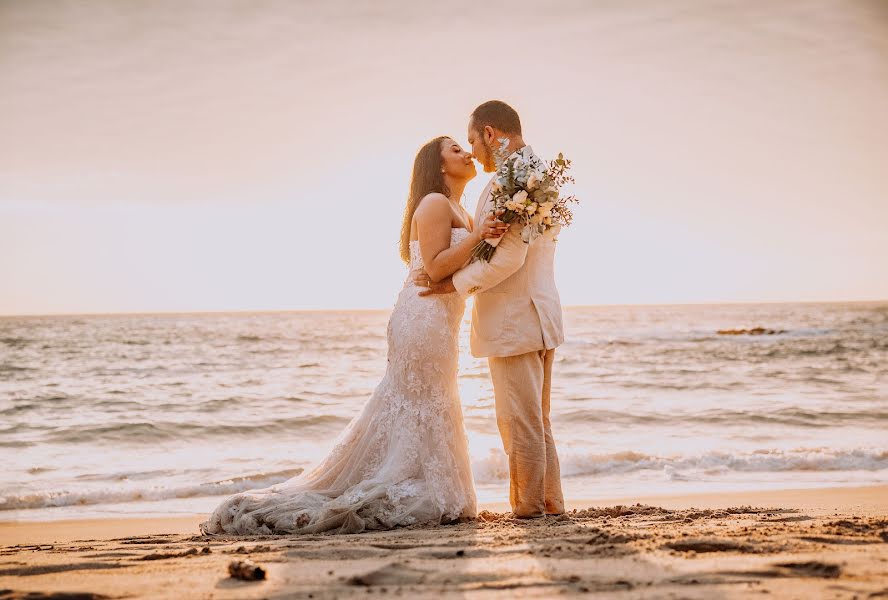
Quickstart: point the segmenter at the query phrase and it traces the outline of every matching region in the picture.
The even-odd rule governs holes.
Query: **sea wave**
[[[875,409],[865,410],[823,410],[813,410],[796,407],[787,407],[772,411],[747,410],[706,409],[695,412],[637,412],[582,409],[559,412],[557,419],[564,422],[605,423],[609,425],[657,425],[662,426],[699,424],[725,426],[773,425],[814,428],[854,425],[872,425],[884,427],[888,419],[888,411]]]
[[[71,426],[64,429],[46,432],[39,441],[45,443],[67,444],[107,442],[148,443],[160,441],[180,440],[184,437],[191,439],[206,439],[233,436],[262,436],[291,432],[299,432],[303,435],[308,430],[314,428],[333,429],[340,428],[350,420],[345,417],[330,415],[310,415],[277,419],[255,423],[228,424],[210,423],[204,424],[188,422],[133,422],[119,423],[97,426]]]
[[[604,454],[561,452],[560,459],[562,477],[595,476],[599,477],[616,476],[644,471],[660,472],[665,480],[712,479],[734,472],[773,473],[797,471],[818,472],[836,472],[859,471],[875,472],[888,470],[888,450],[868,448],[838,450],[823,447],[786,450],[764,449],[746,453],[709,452],[698,455],[656,455],[630,451]],[[123,480],[138,482],[146,478],[133,474],[113,474],[78,478],[90,480],[107,480],[110,484],[83,490],[38,491],[0,496],[0,510],[32,509],[78,505],[110,504],[183,498],[219,496],[272,486],[290,479],[304,471],[300,468],[258,473],[190,485],[121,486]],[[508,480],[508,457],[500,450],[491,450],[488,455],[474,460],[471,465],[476,484],[499,483]]]
[[[14,348],[20,348],[30,344],[33,340],[27,338],[10,336],[11,337],[0,337],[0,343]]]
[[[17,495],[8,495],[0,497],[0,511],[81,505],[113,504],[130,502],[163,500],[175,498],[189,498],[207,496],[227,495],[271,486],[286,481],[302,472],[303,468],[298,468],[266,473],[261,473],[206,483],[180,486],[161,486],[122,488],[118,485],[81,491],[56,491],[34,492]]]
[[[676,480],[685,478],[690,474],[701,476],[717,476],[732,472],[772,472],[809,471],[819,472],[842,471],[877,471],[888,470],[888,450],[868,448],[839,450],[823,447],[787,450],[765,449],[744,453],[709,452],[698,455],[656,455],[629,451],[605,454],[563,452],[558,454],[562,477],[585,476],[610,476],[642,471],[661,471],[666,478]],[[472,470],[477,483],[489,483],[507,480],[509,475],[508,458],[502,451],[492,450],[489,454],[473,461]]]

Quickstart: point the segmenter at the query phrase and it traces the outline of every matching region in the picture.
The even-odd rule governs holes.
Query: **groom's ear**
[[[488,145],[492,144],[496,137],[496,133],[492,126],[488,125],[483,128],[483,138]]]

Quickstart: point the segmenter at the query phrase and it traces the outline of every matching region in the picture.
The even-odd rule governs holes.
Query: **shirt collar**
[[[518,155],[518,154],[522,154],[526,153],[526,156],[530,156],[534,155],[532,147],[528,144],[527,144],[521,148],[517,149],[511,154],[507,158],[507,160],[510,160]]]

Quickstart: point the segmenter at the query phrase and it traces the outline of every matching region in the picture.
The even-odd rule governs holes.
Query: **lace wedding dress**
[[[456,293],[420,297],[408,274],[387,325],[388,363],[384,376],[359,413],[340,434],[327,456],[298,476],[270,487],[242,492],[226,498],[200,526],[202,534],[243,534],[311,533],[330,530],[350,534],[369,529],[386,529],[401,525],[447,522],[476,516],[476,499],[457,384],[458,350],[458,331],[466,302]],[[417,241],[410,242],[410,269],[423,266]],[[469,233],[460,227],[451,229],[451,245],[460,241]]]

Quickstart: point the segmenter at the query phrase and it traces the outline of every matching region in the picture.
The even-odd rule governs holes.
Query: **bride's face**
[[[445,174],[456,180],[469,180],[476,176],[476,169],[474,165],[472,154],[464,149],[455,141],[449,138],[442,141],[441,147],[442,157],[442,168]]]

